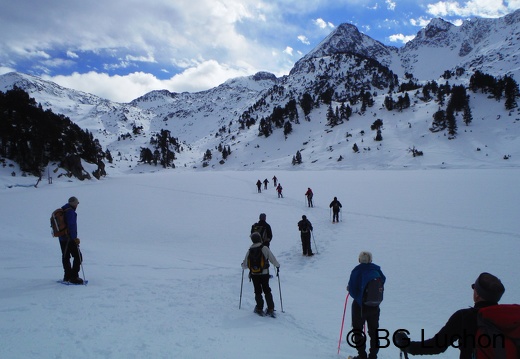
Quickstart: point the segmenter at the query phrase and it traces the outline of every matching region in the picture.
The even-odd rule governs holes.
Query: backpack
[[[520,305],[516,304],[503,304],[501,305],[495,305],[483,308],[478,311],[477,318],[476,349],[476,359],[516,359],[520,358]]]
[[[309,231],[309,226],[307,221],[302,221],[300,225],[299,226],[299,230],[303,233],[308,233]]]
[[[383,301],[384,285],[382,278],[379,276],[369,281],[365,287],[363,298],[363,304],[367,306],[375,307],[379,306],[382,301]]]
[[[64,236],[68,234],[68,228],[65,217],[65,212],[71,208],[63,209],[64,208],[59,208],[53,211],[50,219],[51,229],[52,229],[51,233],[53,237],[59,237]]]
[[[247,263],[249,269],[251,273],[256,274],[260,274],[267,266],[267,261],[262,251],[263,245],[249,249],[249,253]]]
[[[265,226],[264,226],[257,223],[253,226],[252,234],[254,232],[258,232],[260,235],[263,243],[267,238],[267,232]]]

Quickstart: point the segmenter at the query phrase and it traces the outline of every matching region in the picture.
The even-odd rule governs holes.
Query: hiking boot
[[[69,281],[70,283],[75,284],[82,284],[84,283],[82,278],[78,277],[75,278],[71,279],[69,279]]]
[[[264,314],[263,309],[256,307],[254,309],[254,313],[259,314],[257,315],[263,316]]]
[[[367,359],[367,355],[365,354],[359,354],[356,356],[351,358],[354,359]]]
[[[270,316],[274,318],[275,316],[274,309],[267,309],[265,313],[266,316]]]
[[[314,255],[314,253],[309,253],[308,255],[309,257]]]
[[[62,281],[65,282],[67,282],[71,279],[67,276],[64,276]]]

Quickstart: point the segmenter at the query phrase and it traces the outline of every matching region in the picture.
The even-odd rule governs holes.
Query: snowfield
[[[506,288],[502,303],[519,303],[520,293],[517,277],[520,248],[520,202],[519,169],[434,169],[430,170],[306,171],[223,171],[205,172],[173,171],[108,177],[100,181],[40,183],[39,187],[0,188],[0,358],[274,358],[345,358],[356,351],[344,340],[350,329],[350,304],[349,300],[339,357],[338,344],[348,278],[361,250],[370,250],[387,277],[385,299],[381,307],[380,328],[391,333],[402,327],[410,331],[412,339],[434,336],[455,310],[473,305],[470,285],[484,270],[500,277]],[[265,212],[274,234],[271,249],[281,264],[279,282],[275,276],[271,281],[278,318],[255,316],[253,289],[245,272],[241,305],[239,309],[242,270],[240,264],[250,244],[249,231],[261,212]],[[79,197],[78,228],[84,260],[83,267],[88,286],[66,286],[56,283],[62,276],[58,240],[50,236],[49,218],[52,210],[64,204],[71,195]],[[297,223],[305,213],[314,226],[313,257],[302,257]],[[332,225],[328,204],[335,195],[343,203],[342,222]],[[393,344],[380,350],[379,358],[398,358],[399,352]],[[278,199],[271,180],[275,174],[284,188],[284,199]],[[314,192],[314,208],[306,208],[304,193],[310,186]],[[271,182],[267,190],[258,195],[254,182],[268,178]],[[451,348],[438,358],[457,358],[458,349]]]

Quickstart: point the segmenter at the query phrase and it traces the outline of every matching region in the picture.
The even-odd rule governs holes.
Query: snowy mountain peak
[[[297,62],[288,76],[279,77],[263,71],[250,76],[233,78],[214,88],[196,93],[176,93],[165,90],[152,91],[126,104],[115,103],[27,75],[12,73],[0,76],[0,92],[17,86],[25,90],[43,106],[68,117],[84,129],[88,129],[115,156],[111,168],[127,171],[140,166],[140,149],[156,146],[158,134],[165,130],[178,140],[175,166],[187,168],[249,169],[258,166],[281,168],[292,164],[290,160],[298,150],[305,158],[302,167],[317,169],[333,167],[350,168],[368,168],[437,167],[454,160],[461,167],[464,161],[478,158],[482,166],[516,165],[520,156],[517,135],[503,135],[517,130],[520,116],[516,110],[506,111],[503,102],[488,99],[486,94],[470,93],[470,106],[477,126],[459,129],[473,138],[470,142],[473,147],[494,149],[488,160],[471,148],[461,160],[454,148],[459,140],[445,143],[446,138],[429,132],[433,115],[442,106],[437,98],[423,95],[420,85],[431,81],[447,83],[446,73],[457,73],[449,83],[467,85],[475,69],[494,76],[518,75],[520,52],[520,11],[504,18],[470,20],[457,27],[441,19],[435,19],[405,46],[399,49],[385,45],[360,32],[353,24],[342,24],[309,53]],[[386,109],[386,96],[392,96],[394,101],[406,95],[411,98],[412,108],[395,111]],[[370,126],[377,118],[384,122],[383,142],[373,143]],[[428,153],[443,148],[442,155],[435,157],[430,154],[423,160],[413,160],[408,151],[416,146]],[[351,117],[331,125],[329,121],[330,114],[348,106]],[[412,78],[418,83],[401,89],[400,85]],[[231,156],[222,157],[222,147],[232,152]],[[361,155],[351,149],[354,144],[361,148]],[[489,118],[502,120],[492,124],[485,122]],[[461,124],[462,114],[455,114]]]

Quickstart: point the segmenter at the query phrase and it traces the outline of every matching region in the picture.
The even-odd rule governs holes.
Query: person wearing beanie
[[[263,245],[269,247],[273,236],[271,227],[266,221],[266,214],[262,212],[259,216],[259,221],[253,224],[251,228],[251,234],[255,232],[256,232],[260,233],[262,240]]]
[[[352,270],[347,287],[349,294],[353,300],[351,311],[353,339],[355,343],[361,343],[356,348],[359,354],[352,359],[376,359],[379,348],[379,336],[378,332],[379,326],[380,309],[379,305],[370,305],[365,303],[365,290],[369,282],[377,278],[381,279],[382,285],[384,285],[386,278],[380,267],[372,262],[372,254],[367,251],[362,251],[358,257],[359,264]],[[363,329],[366,322],[370,339],[370,345],[368,357],[366,351],[366,341],[364,337]]]
[[[333,201],[330,203],[329,208],[333,209],[332,210],[332,223],[339,222],[339,214],[342,207],[342,205],[338,199],[336,198],[338,197],[334,197]]]
[[[452,346],[460,350],[459,359],[472,359],[475,351],[475,340],[471,339],[476,337],[478,327],[477,320],[479,310],[486,307],[497,305],[506,289],[499,278],[489,273],[485,272],[480,274],[471,286],[474,305],[473,307],[458,310],[449,318],[447,322],[433,338],[419,341],[410,341],[406,333],[402,332],[397,332],[395,340],[396,345],[409,354],[416,355],[429,355],[442,353]]]
[[[253,243],[248,250],[241,265],[243,269],[248,269],[249,257],[253,251],[260,250],[265,260],[265,265],[259,273],[252,273],[250,270],[249,277],[252,282],[253,282],[256,305],[254,309],[254,312],[262,316],[264,315],[275,316],[274,311],[274,302],[269,282],[270,277],[269,270],[269,263],[273,264],[277,270],[276,274],[278,275],[280,265],[274,255],[269,248],[262,243],[262,239],[260,233],[254,231],[250,236],[251,240]],[[262,293],[265,297],[265,302],[267,305],[267,309],[265,313],[263,312],[264,300]]]
[[[79,247],[80,240],[77,235],[77,215],[76,211],[79,204],[78,198],[73,196],[69,198],[68,203],[61,207],[64,211],[65,215],[65,220],[67,224],[67,234],[59,237],[59,241],[62,254],[62,264],[64,271],[63,281],[69,282],[75,284],[83,284],[83,280],[79,277],[79,273],[82,260],[82,256]],[[70,260],[71,256],[73,258],[73,262],[71,266]]]
[[[300,232],[301,238],[303,255],[306,256],[312,256],[314,255],[312,251],[311,242],[311,232],[313,229],[311,222],[307,219],[306,215],[302,215],[302,219],[297,223],[298,228]]]

